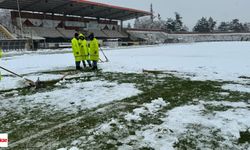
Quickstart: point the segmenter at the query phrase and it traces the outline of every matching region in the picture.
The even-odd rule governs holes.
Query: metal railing
[[[3,50],[4,51],[18,51],[25,50],[25,46],[27,42],[27,40],[0,40],[0,46]]]

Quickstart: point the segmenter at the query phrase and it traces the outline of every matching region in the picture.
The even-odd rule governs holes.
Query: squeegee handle
[[[23,78],[24,77],[11,71],[1,66],[0,67],[0,68],[6,71],[19,77]]]
[[[33,84],[34,84],[34,81],[33,81],[29,79],[25,78],[22,76],[16,73],[5,68],[1,66],[0,67],[0,68],[6,71],[19,77],[24,79],[24,80],[28,81]]]
[[[100,46],[100,49],[106,60],[108,63],[109,60],[105,54],[102,48]]]

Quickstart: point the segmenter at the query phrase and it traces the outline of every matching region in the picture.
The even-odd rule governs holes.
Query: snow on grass
[[[66,148],[61,148],[57,150],[80,150],[76,147],[72,147],[68,149]]]
[[[0,82],[0,88],[1,92],[3,90],[15,89],[18,88],[22,88],[26,86],[27,86],[23,80],[15,77],[3,77],[1,81]]]
[[[248,117],[250,114],[250,110],[248,109],[250,105],[242,102],[237,103],[232,103],[233,108],[223,111],[215,111],[211,113],[204,113],[205,109],[204,104],[192,105],[188,105],[177,107],[173,109],[166,113],[166,118],[162,118],[163,123],[159,125],[149,125],[142,127],[144,128],[136,132],[136,134],[128,137],[123,144],[119,149],[121,150],[125,149],[128,145],[141,148],[144,147],[150,147],[156,149],[162,150],[169,149],[167,150],[176,149],[173,147],[177,144],[180,145],[182,141],[186,141],[185,147],[188,147],[191,142],[196,143],[197,148],[205,148],[213,149],[213,143],[220,143],[220,148],[227,148],[242,149],[241,145],[236,145],[237,141],[240,137],[240,131],[247,131],[250,127],[250,118]],[[221,102],[220,104],[230,105],[230,102]],[[209,104],[213,104],[217,105],[219,102],[209,102]],[[250,147],[249,143],[242,147]],[[202,140],[207,141],[206,143],[202,142]],[[214,135],[217,131],[218,133]]]
[[[87,132],[93,132],[93,135],[98,135],[107,133],[111,132],[113,127],[112,126],[112,125],[117,124],[117,120],[113,119],[110,120],[112,121],[105,123],[104,123],[93,129],[92,129],[89,131]]]
[[[114,119],[112,118],[110,121],[106,122],[103,123],[94,128],[87,131],[89,136],[84,136],[79,138],[71,143],[71,146],[77,146],[86,147],[88,143],[90,143],[97,142],[95,138],[97,136],[101,136],[99,137],[106,136],[104,137],[111,136],[113,134],[118,137],[121,136],[122,132],[128,131],[127,126],[118,121],[120,120]],[[130,113],[124,116],[125,120],[129,121],[134,120],[140,120],[140,115],[153,115],[158,111],[169,104],[170,103],[166,103],[162,98],[159,98],[155,100],[150,101],[152,102],[150,103],[145,103],[139,106],[142,106],[133,110],[133,113]],[[118,142],[111,139],[109,139],[109,140],[105,142],[112,144],[116,144]],[[129,117],[132,116],[134,117]]]
[[[201,104],[206,104],[204,105],[208,104],[214,106],[225,106],[237,108],[246,108],[250,106],[245,104],[247,103],[243,102],[235,102],[221,101],[205,101],[207,102],[203,101],[200,101]]]
[[[244,82],[248,81],[250,66],[249,52],[250,46],[250,42],[219,42],[215,43],[203,43],[164,45],[152,47],[146,47],[105,51],[111,62],[99,64],[103,72],[120,72],[131,73],[129,72],[141,73],[142,69],[153,70],[162,70],[170,73],[188,77],[194,80],[232,80],[236,82],[242,81],[241,76],[245,76]],[[242,102],[238,102],[212,101],[214,102],[195,101],[199,104],[187,105],[174,108],[166,113],[166,117],[161,119],[163,123],[159,125],[152,124],[142,125],[140,129],[125,139],[119,149],[129,149],[147,147],[152,147],[156,149],[174,149],[175,144],[180,144],[187,142],[186,147],[193,143],[201,148],[213,149],[212,143],[219,143],[223,149],[240,149],[241,145],[235,145],[240,135],[239,132],[244,131],[250,128],[250,117],[249,104]],[[85,82],[77,80],[63,81],[55,85],[54,89],[46,90],[42,89],[35,92],[31,92],[24,96],[15,91],[10,91],[15,94],[13,96],[0,101],[1,117],[8,115],[8,110],[19,112],[26,111],[23,109],[44,108],[53,111],[59,110],[71,113],[90,108],[96,107],[101,104],[105,104],[115,100],[119,100],[142,93],[133,84],[102,81],[93,76],[92,81]],[[43,53],[28,53],[24,55],[5,57],[0,61],[1,65],[20,74],[33,74],[26,77],[35,81],[39,75],[41,80],[60,79],[62,75],[44,74],[39,74],[39,72],[71,69],[75,67],[73,55],[70,53],[62,53],[58,54],[52,53],[48,55]],[[125,122],[131,124],[135,120],[137,124],[142,118],[144,114],[155,115],[169,104],[160,99],[148,103],[144,103],[141,107],[134,109],[132,113],[125,115]],[[10,89],[23,86],[21,79],[4,76],[2,81],[0,81],[0,90]],[[113,123],[107,122],[97,126],[91,133],[98,135],[112,132],[112,123],[119,127],[119,123]],[[71,145],[73,149],[92,141],[95,141],[94,136],[90,136],[86,141],[80,140],[73,141]],[[223,89],[249,92],[247,86],[224,85]],[[128,130],[127,125],[121,123],[120,131]],[[222,92],[219,94],[227,96],[231,93]],[[77,74],[70,77],[79,77],[79,74]],[[1,71],[5,76],[9,73]],[[212,111],[208,108],[216,109]],[[114,141],[106,141],[111,143]]]
[[[8,77],[3,77],[3,78],[0,82],[0,91],[4,90],[8,90],[20,88],[26,87],[29,84],[25,81],[26,80],[18,77],[6,76]],[[39,78],[40,81],[47,81],[59,79],[63,77],[63,75],[47,74],[35,74],[33,75],[29,75],[24,78],[26,78],[31,80],[35,82]]]
[[[237,77],[242,76],[249,77],[250,63],[249,54],[250,42],[205,42],[203,43],[181,44],[163,45],[152,47],[146,47],[126,49],[121,49],[105,51],[110,60],[108,63],[100,64],[101,68],[105,71],[120,72],[140,72],[144,69],[155,70],[175,70],[175,71],[194,74],[191,78],[195,80],[241,80]],[[34,54],[29,54],[5,58],[0,62],[2,66],[6,67],[21,74],[48,70],[54,70],[63,69],[71,67],[74,67],[74,59],[72,53],[54,54],[49,55],[36,53]],[[6,72],[2,73],[6,75]]]
[[[222,86],[222,89],[233,91],[244,92],[250,93],[250,85],[246,85],[236,84],[226,84]]]
[[[146,47],[125,49],[121,49],[105,51],[111,62],[100,64],[100,68],[107,72],[125,72],[127,73],[132,72],[141,73],[142,69],[155,70],[164,70],[171,73],[189,77],[193,80],[229,80],[240,81],[244,80],[237,77],[243,76],[250,77],[250,60],[248,56],[250,55],[250,42],[208,42],[206,43],[178,44],[166,45],[162,45],[151,47]],[[37,52],[33,53],[27,53],[23,55],[9,57],[5,57],[0,61],[0,65],[21,74],[34,73],[36,72],[58,70],[73,68],[76,67],[72,53],[60,53],[58,49],[58,54],[47,51],[49,54]],[[17,78],[10,82],[8,78],[0,82],[6,82],[1,84],[0,88],[5,89],[9,89],[19,84]],[[1,71],[3,75],[10,74],[4,71]],[[65,52],[69,52],[69,49],[63,50]],[[172,72],[177,71],[179,72]]]
[[[68,148],[61,148],[57,150],[64,149],[69,149],[73,147],[81,146],[82,148],[83,144],[86,148],[88,142],[89,143],[95,143],[95,137],[101,135],[106,135],[106,136],[113,131],[115,127],[119,128],[120,130],[124,130],[124,126],[120,125],[117,119],[112,118],[109,122],[105,122],[92,129],[90,129],[86,132],[90,135],[88,136],[84,136],[80,137],[76,140],[75,140],[70,144],[71,146],[66,147]],[[105,142],[108,143],[112,143],[112,140],[109,140]]]
[[[125,120],[130,121],[136,121],[141,120],[140,114],[141,115],[153,114],[155,113],[161,109],[165,106],[169,104],[167,103],[161,98],[154,100],[150,103],[146,103],[142,105],[142,107],[134,109],[133,112],[134,113],[130,113],[126,115],[125,116]]]
[[[12,107],[16,104],[17,110],[20,105],[33,105],[44,104],[52,106],[56,110],[62,110],[70,112],[74,112],[80,109],[91,108],[95,107],[99,105],[111,102],[115,100],[120,100],[132,96],[136,95],[141,92],[135,88],[133,84],[123,83],[125,84],[120,84],[104,81],[96,80],[98,81],[93,81],[77,83],[76,81],[69,82],[71,83],[64,84],[57,89],[50,91],[43,92],[25,96],[20,96],[15,98],[11,98],[1,101],[0,100],[1,107],[6,108]],[[11,102],[13,104],[8,104]]]

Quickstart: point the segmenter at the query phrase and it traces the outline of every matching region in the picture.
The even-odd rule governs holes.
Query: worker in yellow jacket
[[[86,64],[85,62],[86,60],[91,68],[91,62],[89,60],[89,55],[87,43],[85,36],[82,34],[80,34],[79,37],[79,43],[80,49],[81,61],[83,62],[83,66],[86,67]]]
[[[80,63],[82,59],[80,51],[80,48],[78,40],[79,40],[79,34],[77,33],[75,33],[74,37],[71,41],[72,45],[72,48],[73,54],[75,58],[76,69],[79,70],[81,69],[80,64]]]
[[[3,53],[1,46],[0,49],[0,59],[2,57]],[[1,76],[1,71],[0,74],[0,81],[2,77]]]
[[[93,65],[93,70],[97,70],[98,69],[97,64],[97,63],[99,60],[99,43],[97,39],[95,37],[93,33],[92,32],[89,36],[90,41],[89,46],[89,54],[90,60],[93,62],[92,67]]]
[[[90,68],[92,67],[92,63],[90,59],[90,50],[88,42],[87,45],[87,51],[88,53],[87,58],[87,62]]]

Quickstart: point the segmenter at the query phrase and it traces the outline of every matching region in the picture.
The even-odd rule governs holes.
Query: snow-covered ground
[[[67,112],[73,113],[80,110],[92,108],[105,103],[111,102],[115,100],[120,100],[132,96],[136,95],[141,92],[135,88],[132,84],[122,84],[112,83],[105,81],[100,81],[93,81],[87,82],[77,83],[74,81],[66,84],[63,81],[57,84],[63,89],[57,89],[52,91],[44,92],[26,96],[19,96],[15,94],[15,97],[10,98],[0,101],[0,109],[3,110],[11,105],[11,108],[21,113],[23,108],[27,106],[31,106],[34,107],[42,104],[46,105],[51,106],[56,110],[63,110]],[[94,92],[93,90],[98,90],[98,92]],[[116,94],[110,94],[114,92]],[[22,101],[23,98],[26,101]],[[0,112],[4,114],[4,111]]]
[[[0,124],[3,118],[7,123],[2,126],[10,130],[9,133],[18,133],[18,126],[25,126],[26,122],[46,128],[42,131],[28,131],[34,135],[25,138],[21,136],[11,144],[14,148],[17,144],[22,144],[52,131],[69,123],[78,123],[77,117],[83,118],[80,112],[96,108],[98,113],[106,113],[107,109],[98,106],[105,105],[120,116],[103,122],[97,122],[95,127],[90,129],[84,134],[69,140],[73,143],[61,150],[72,149],[80,149],[95,143],[95,137],[100,136],[100,140],[107,135],[117,135],[117,141],[110,139],[104,142],[112,145],[120,144],[116,148],[123,150],[150,147],[163,150],[174,149],[176,144],[188,143],[191,145],[195,143],[198,148],[213,149],[219,143],[222,149],[249,149],[249,143],[236,144],[240,137],[240,132],[250,132],[250,97],[247,97],[250,92],[250,42],[215,42],[209,43],[177,44],[142,47],[104,50],[110,62],[98,64],[102,71],[99,75],[95,72],[74,72],[68,75],[65,80],[60,81],[50,89],[26,90],[17,90],[26,86],[23,80],[1,70],[3,78],[0,82],[0,114]],[[177,101],[184,95],[189,94],[183,86],[185,93],[174,93],[171,100],[161,98],[151,99],[153,96],[140,103],[128,101],[120,102],[122,100],[145,93],[137,82],[129,82],[130,78],[134,79],[136,75],[141,74],[145,70],[155,70],[173,74],[179,77],[203,81],[210,80],[224,82],[219,91],[207,91],[215,95],[215,99],[195,99],[184,102],[177,106]],[[69,49],[52,51],[20,54],[12,52],[5,55],[0,62],[0,66],[5,67],[35,81],[39,77],[41,81],[47,81],[60,79],[66,74],[62,71],[75,69],[74,59]],[[124,83],[119,80],[110,79],[116,72],[127,73],[136,73],[132,76],[122,76],[129,79]],[[144,122],[143,126],[139,126],[133,134],[119,140],[120,133],[126,133],[134,124]],[[54,122],[50,120],[53,115],[60,115],[62,111],[64,116],[76,114],[73,118],[69,117],[63,124],[57,117]],[[168,82],[165,78],[169,74],[162,74],[149,83]],[[162,120],[159,124],[145,123],[145,116]],[[128,105],[135,108],[130,111],[117,112],[113,109],[124,108]],[[195,98],[200,96],[199,89],[193,93]],[[112,103],[116,103],[120,103],[114,108]],[[151,93],[156,95],[158,90]],[[102,72],[108,76],[101,76]],[[34,113],[41,115],[34,117]],[[175,86],[173,81],[170,85]],[[11,129],[12,125],[17,128]]]
[[[195,136],[198,135],[205,141],[210,141],[212,137],[216,141],[217,136],[228,137],[222,141],[220,149],[226,149],[229,147],[233,147],[236,149],[244,149],[243,147],[238,147],[231,144],[235,141],[240,137],[239,132],[249,129],[250,120],[248,116],[250,115],[250,111],[244,108],[250,107],[249,104],[238,103],[234,103],[222,102],[220,106],[224,106],[223,103],[228,104],[233,107],[228,110],[223,112],[219,111],[204,115],[204,106],[209,103],[204,102],[199,103],[201,104],[195,105],[188,105],[174,108],[174,109],[166,113],[167,118],[162,118],[163,122],[161,125],[149,125],[145,126],[142,130],[136,131],[136,134],[128,137],[128,138],[123,140],[123,145],[119,148],[120,150],[133,149],[128,143],[132,142],[131,141],[135,142],[133,146],[140,147],[146,146],[152,147],[156,149],[163,150],[169,150],[174,149],[173,145],[184,136],[188,135],[185,133],[190,133],[189,137],[192,142],[195,142],[196,138]],[[204,143],[200,142],[198,147],[213,149],[211,143]],[[220,131],[215,136],[210,131],[211,128],[214,131]],[[213,106],[218,104],[218,102],[209,102],[210,103],[208,104]],[[245,144],[245,148],[248,146]]]
[[[250,104],[242,102],[211,101],[209,102],[200,101],[195,105],[186,105],[174,108],[165,114],[166,117],[161,118],[162,122],[160,125],[149,124],[136,131],[134,135],[131,135],[124,139],[119,139],[120,145],[117,149],[122,150],[126,150],[141,149],[146,147],[150,147],[157,150],[173,150],[175,149],[174,145],[182,140],[187,138],[188,141],[183,144],[197,143],[197,148],[215,149],[213,144],[219,141],[221,149],[238,149],[236,150],[244,149],[249,150],[249,144],[236,145],[234,144],[240,137],[240,131],[249,131],[250,119],[249,120],[250,111],[246,108],[250,108]],[[113,129],[116,127],[121,130],[128,130],[128,127],[117,120],[111,118],[111,121],[104,123],[89,131],[90,135],[89,137],[81,137],[77,139],[73,139],[71,145],[73,147],[62,148],[58,150],[65,150],[80,147],[86,147],[88,143],[92,143],[95,139],[94,136],[103,135],[103,136],[112,134],[116,135],[117,129]],[[141,107],[134,109],[132,113],[126,114],[124,118],[129,122],[136,122],[141,121],[141,115],[153,115],[169,104],[161,98],[142,105]],[[206,106],[221,107],[229,106],[231,108],[226,111],[216,111],[209,113],[206,112]],[[107,143],[115,142],[111,140]]]
[[[217,43],[197,43],[187,44],[167,45],[163,45],[158,47],[154,47],[137,49],[133,49],[121,51],[111,51],[107,54],[110,58],[111,62],[107,65],[103,65],[104,71],[139,72],[143,69],[158,70],[172,70],[187,73],[193,73],[195,76],[191,78],[198,80],[237,80],[240,75],[250,76],[250,58],[249,60],[250,52],[250,42],[219,42]]]
[[[163,45],[156,47],[150,47],[126,49],[112,50],[104,51],[111,61],[100,65],[103,71],[120,72],[142,72],[143,69],[153,70],[174,71],[178,71],[179,73],[192,74],[191,78],[194,80],[218,80],[243,81],[238,77],[243,76],[250,76],[250,42],[219,42],[215,43],[199,43],[187,44]],[[9,69],[21,74],[33,73],[41,71],[59,70],[61,69],[74,68],[74,60],[71,53],[53,54],[45,54],[38,53],[34,54],[28,54],[3,58],[0,62],[1,65]],[[6,85],[10,85],[12,88],[14,83],[7,78],[3,78],[0,84],[0,89],[7,89]],[[2,72],[3,76],[8,73]],[[21,79],[13,79],[17,81]]]

